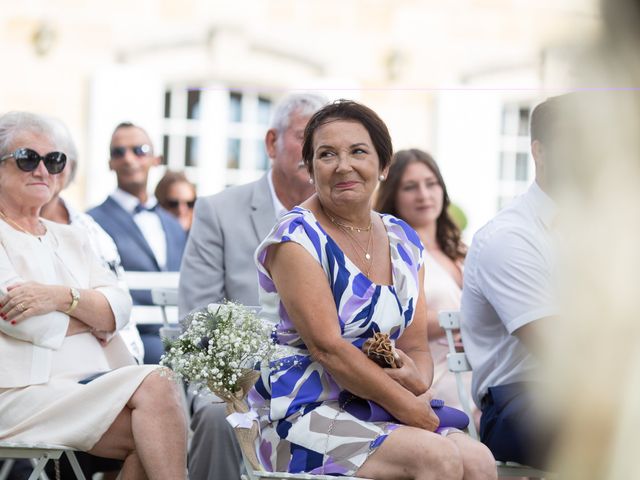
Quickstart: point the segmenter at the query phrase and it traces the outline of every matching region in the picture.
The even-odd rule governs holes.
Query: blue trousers
[[[158,364],[162,355],[164,352],[164,347],[161,339],[159,333],[162,324],[138,324],[137,327],[144,346],[145,353],[144,356],[144,364]]]
[[[551,428],[539,419],[537,412],[539,406],[535,405],[530,392],[537,388],[539,392],[544,388],[542,384],[520,382],[490,388],[481,405],[482,414],[480,424],[480,439],[492,452],[496,460],[503,461],[513,461],[540,469],[545,469],[547,454],[553,440],[553,433]]]

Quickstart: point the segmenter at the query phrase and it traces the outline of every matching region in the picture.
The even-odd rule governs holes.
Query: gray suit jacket
[[[276,222],[275,214],[267,174],[257,181],[245,185],[233,187],[212,196],[199,198],[196,203],[193,222],[182,261],[179,288],[179,314],[181,318],[194,309],[226,299],[237,301],[246,305],[258,305],[258,292],[257,271],[253,258],[256,249],[260,243],[268,234]]]

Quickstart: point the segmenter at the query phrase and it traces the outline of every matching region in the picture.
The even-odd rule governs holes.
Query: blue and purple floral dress
[[[249,395],[250,407],[259,415],[260,431],[257,448],[259,458],[267,471],[343,475],[353,475],[373,451],[383,443],[388,434],[400,425],[392,422],[362,421],[340,407],[345,391],[320,364],[312,359],[280,300],[277,290],[263,264],[269,246],[290,241],[300,244],[322,267],[332,290],[343,338],[359,348],[376,332],[388,333],[393,340],[399,338],[412,321],[419,292],[419,271],[423,263],[423,247],[416,232],[404,222],[390,215],[380,215],[388,233],[393,279],[393,285],[378,285],[371,282],[344,253],[320,225],[311,211],[297,206],[280,219],[272,231],[256,251],[263,318],[273,321],[276,326],[275,336],[278,343],[287,346],[291,353],[272,368],[269,380],[261,378]]]

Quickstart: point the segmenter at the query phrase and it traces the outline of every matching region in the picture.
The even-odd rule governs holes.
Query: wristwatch
[[[70,287],[71,301],[69,307],[64,313],[69,314],[71,314],[76,308],[78,304],[80,298],[80,294],[79,290],[73,287]]]

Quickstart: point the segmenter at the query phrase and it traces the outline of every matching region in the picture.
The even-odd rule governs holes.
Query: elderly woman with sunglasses
[[[0,441],[59,444],[104,457],[124,460],[123,478],[186,478],[186,426],[176,385],[156,366],[136,366],[117,332],[128,321],[131,305],[129,294],[117,285],[117,279],[95,255],[85,231],[39,218],[40,211],[57,189],[67,158],[59,126],[46,118],[29,113],[13,112],[0,116],[0,315]]]
[[[41,217],[55,222],[73,226],[85,230],[94,251],[102,261],[104,266],[110,269],[116,276],[120,287],[128,289],[125,279],[125,272],[121,262],[117,247],[113,240],[91,216],[76,209],[62,198],[61,193],[74,181],[78,165],[78,152],[70,133],[62,122],[58,122],[61,133],[58,138],[66,143],[63,149],[67,158],[66,166],[59,175],[57,188],[54,190],[52,198],[41,210]],[[125,342],[130,352],[139,364],[144,363],[144,346],[135,322],[131,320],[119,330],[119,334]]]

